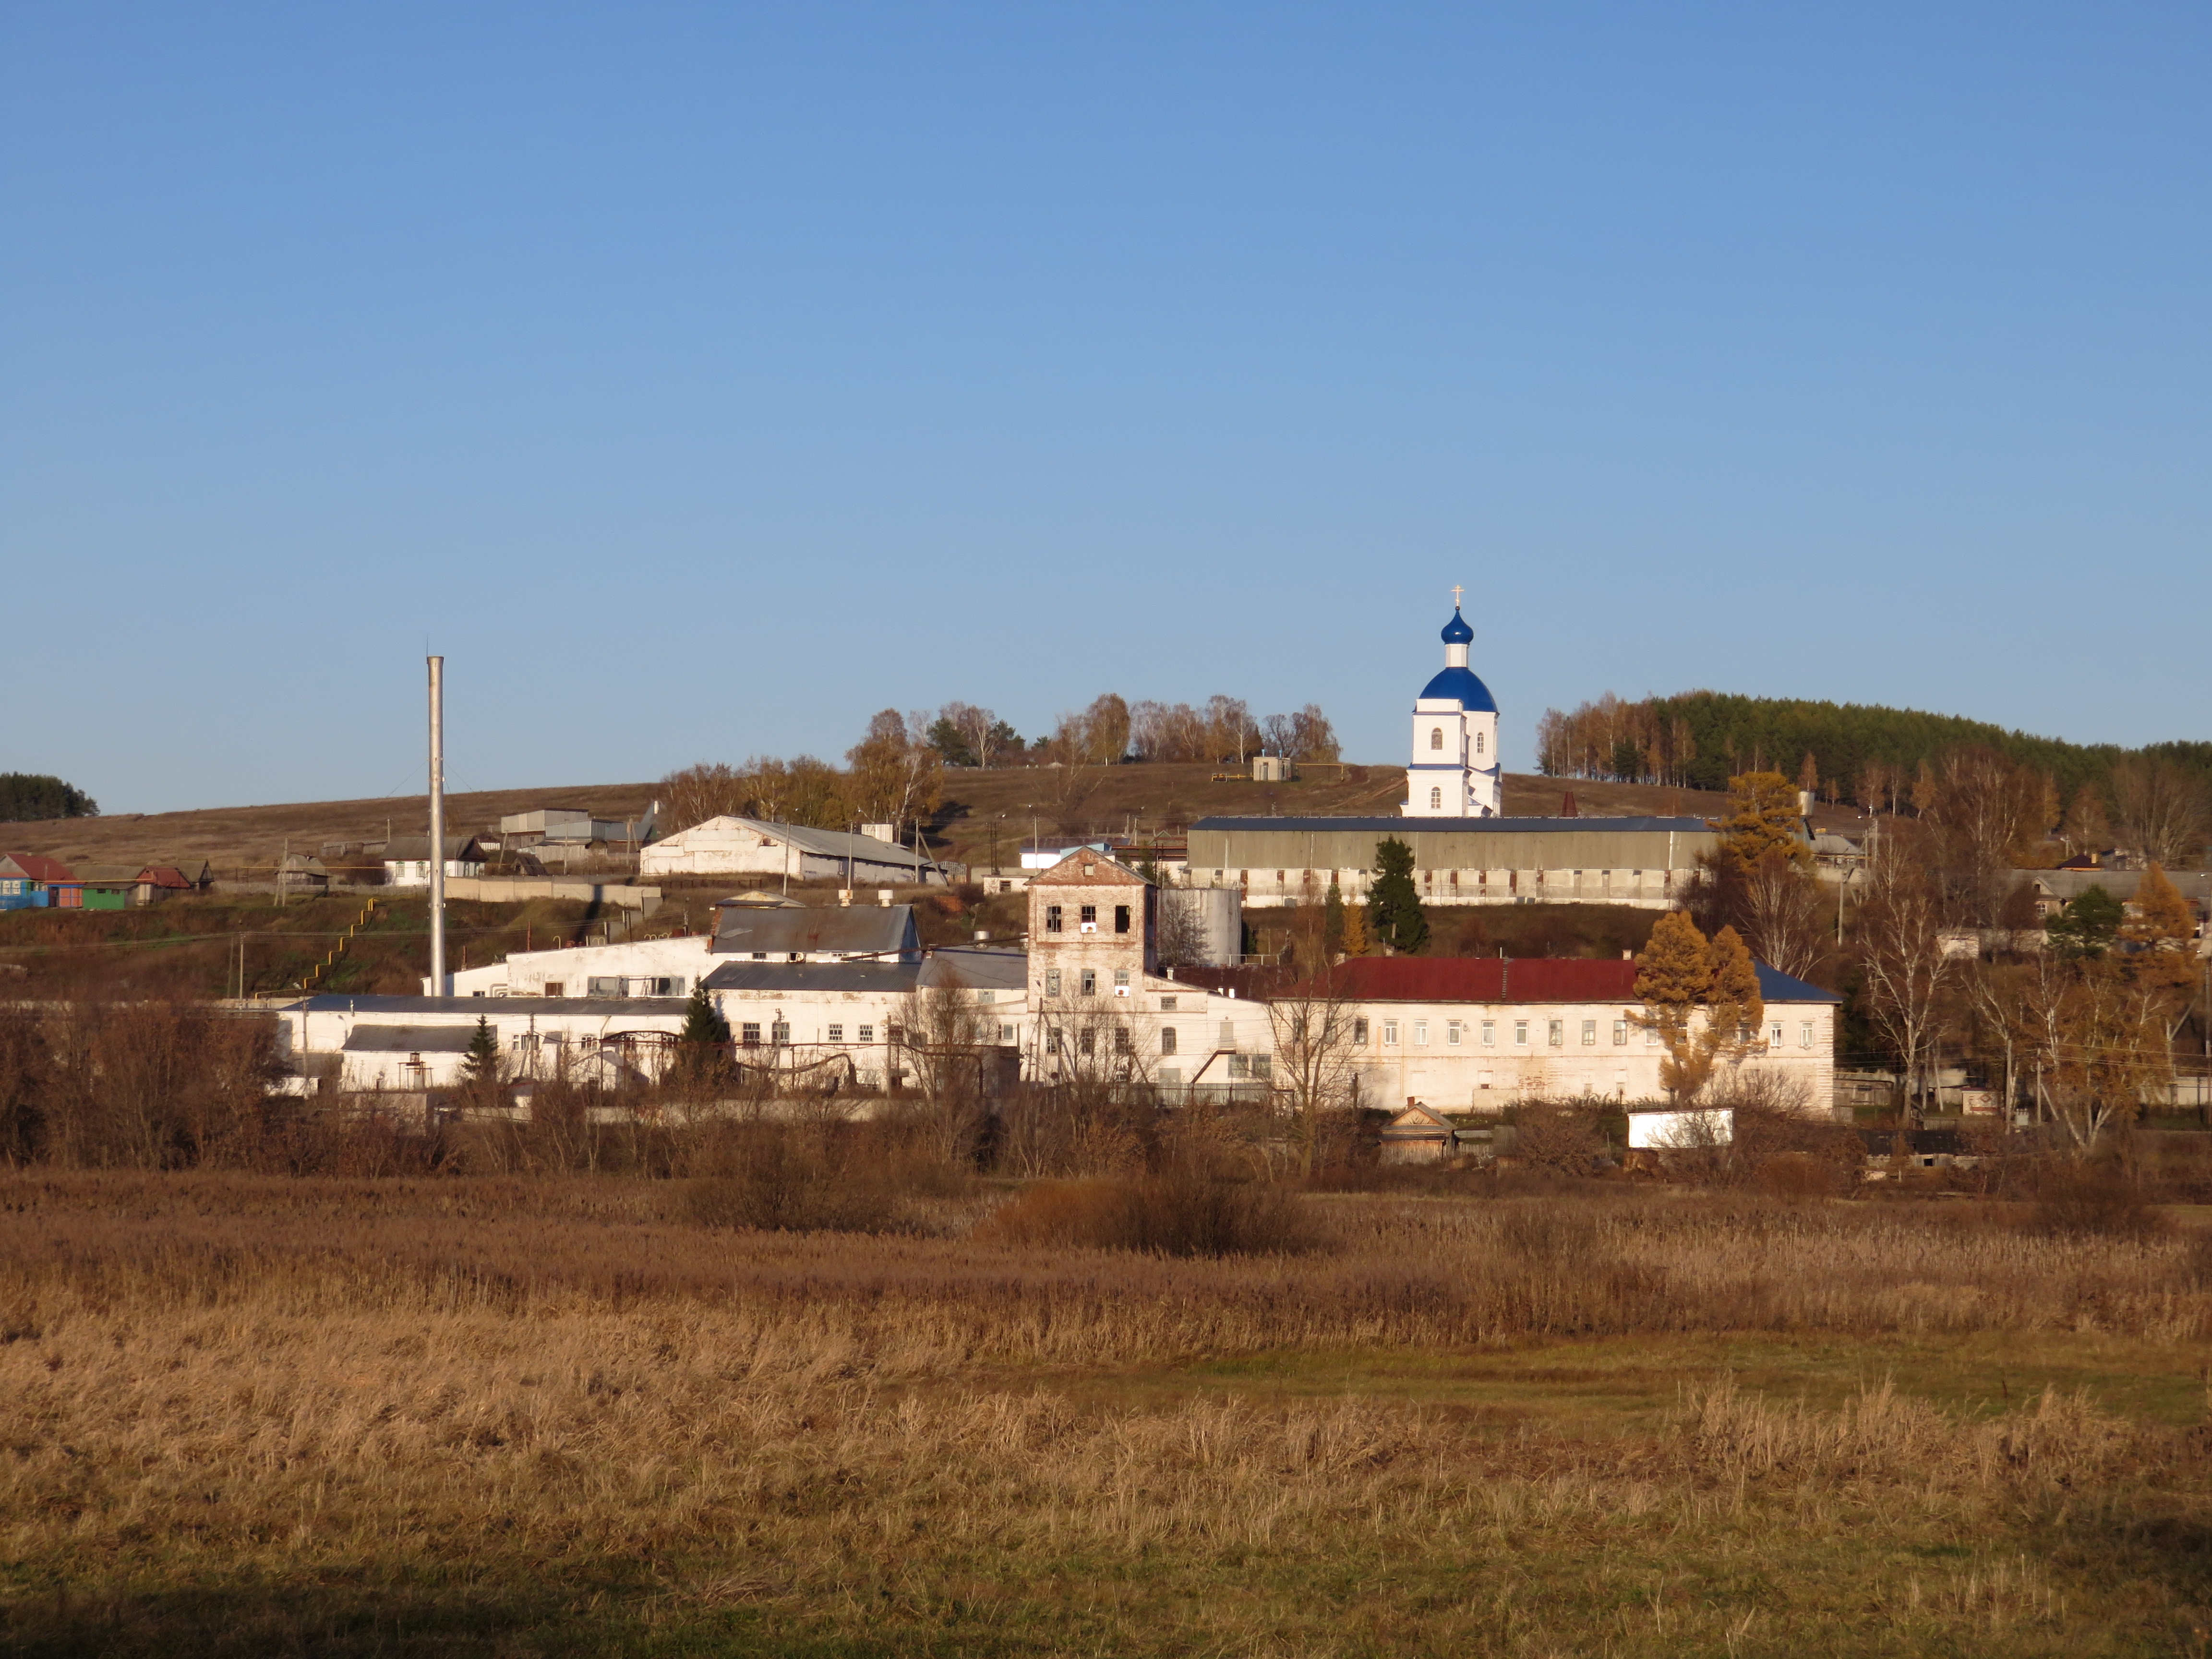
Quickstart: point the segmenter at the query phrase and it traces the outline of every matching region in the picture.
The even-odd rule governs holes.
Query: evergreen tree
[[[695,984],[687,1003],[684,1022],[678,1038],[688,1054],[701,1055],[710,1054],[732,1041],[730,1027],[711,999],[703,982]]]
[[[1376,877],[1369,907],[1369,930],[1374,940],[1403,954],[1416,954],[1426,945],[1431,930],[1413,880],[1414,854],[1409,846],[1392,836],[1379,842],[1376,848]]]
[[[464,1063],[467,1082],[471,1085],[484,1085],[498,1081],[499,1054],[497,1040],[485,1016],[480,1016],[477,1027],[472,1035]]]
[[[2100,885],[2091,885],[2049,921],[2045,929],[2050,947],[2065,957],[2097,957],[2110,947],[2124,918],[2124,908]]]

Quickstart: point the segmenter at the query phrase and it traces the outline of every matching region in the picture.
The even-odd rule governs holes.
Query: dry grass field
[[[17,1654],[2203,1654],[2212,1626],[2212,1431],[2206,1420],[2212,1255],[2186,1226],[2127,1237],[2039,1233],[2004,1208],[1574,1190],[1525,1197],[1305,1196],[1317,1253],[1208,1261],[1018,1244],[984,1219],[999,1194],[938,1196],[921,1231],[876,1237],[756,1233],[698,1227],[681,1183],[622,1180],[331,1182],[228,1176],[27,1172],[0,1176],[0,1640]]]

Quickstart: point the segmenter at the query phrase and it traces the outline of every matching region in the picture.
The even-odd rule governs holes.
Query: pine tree
[[[2100,957],[2115,939],[2124,917],[2124,908],[2102,885],[2092,884],[2046,923],[2046,937],[2051,948],[2064,957]]]
[[[1402,954],[1417,954],[1427,943],[1430,929],[1413,879],[1414,856],[1411,847],[1392,836],[1379,842],[1376,848],[1376,877],[1370,901],[1370,930],[1375,940]]]
[[[678,1037],[679,1042],[702,1049],[717,1048],[730,1042],[732,1037],[728,1024],[714,1005],[703,982],[696,983],[687,1002],[685,1018]]]
[[[471,1036],[464,1065],[466,1079],[471,1085],[482,1085],[497,1082],[499,1068],[499,1049],[496,1037],[489,1025],[488,1018],[480,1015],[477,1027]]]

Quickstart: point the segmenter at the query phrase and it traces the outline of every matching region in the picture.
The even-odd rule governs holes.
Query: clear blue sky
[[[845,748],[873,709],[969,699],[1034,732],[1097,693],[1326,707],[1358,759],[1394,760],[1458,581],[1518,766],[1545,706],[1693,686],[1917,705],[2089,741],[2208,736],[2212,626],[2212,11],[2201,5],[157,5],[85,3],[0,9],[0,550],[7,576],[0,769],[62,773],[117,811],[417,788],[425,638],[450,659],[452,776],[475,788],[654,775],[696,760]]]

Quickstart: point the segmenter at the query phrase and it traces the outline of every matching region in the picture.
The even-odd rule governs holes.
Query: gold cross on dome
[[[1463,586],[1455,584],[1451,590],[1454,596],[1455,611],[1460,610]]]

